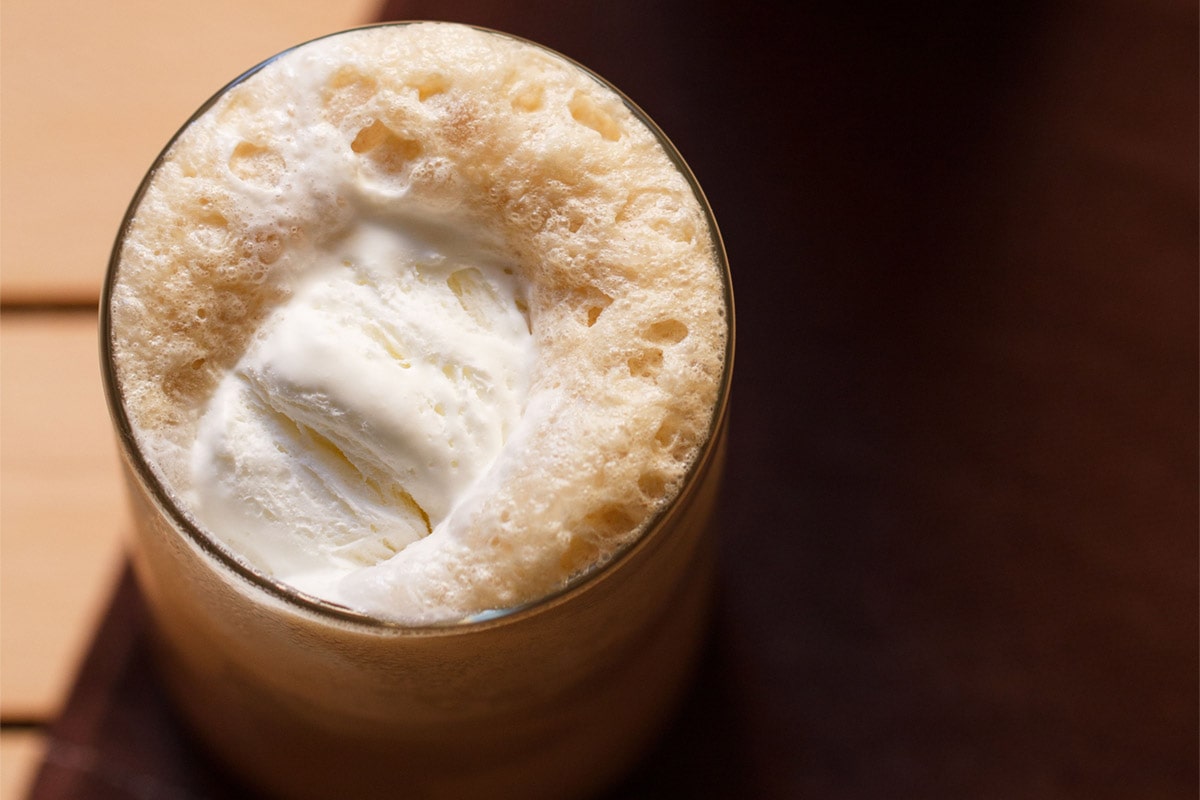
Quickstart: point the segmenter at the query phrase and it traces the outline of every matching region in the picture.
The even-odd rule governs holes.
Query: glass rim
[[[172,528],[228,573],[302,613],[385,634],[402,635],[458,634],[511,623],[558,605],[601,580],[646,547],[683,507],[712,467],[728,415],[735,348],[735,318],[733,289],[727,254],[712,208],[690,167],[662,129],[622,91],[589,68],[547,46],[519,36],[481,26],[452,23],[534,46],[576,67],[616,95],[639,122],[645,126],[686,181],[703,212],[721,281],[726,323],[725,351],[716,399],[704,441],[684,475],[679,489],[632,537],[604,561],[577,574],[551,592],[524,603],[476,613],[451,621],[415,624],[380,617],[306,593],[249,565],[225,544],[191,519],[161,480],[140,447],[125,407],[113,351],[111,297],[118,276],[127,233],[155,176],[179,138],[221,98],[278,59],[318,41],[365,30],[422,24],[424,19],[375,23],[341,30],[310,39],[279,52],[238,75],[209,97],[174,133],[147,170],[125,211],[111,252],[100,296],[99,339],[102,378],[106,402],[122,455],[134,477]]]

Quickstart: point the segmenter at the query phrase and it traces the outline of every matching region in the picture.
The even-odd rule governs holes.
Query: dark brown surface
[[[384,19],[441,18],[486,25],[542,41],[606,75],[651,114],[678,145],[709,195],[727,242],[738,302],[738,346],[731,458],[725,499],[721,602],[700,681],[663,744],[612,798],[1195,797],[1198,789],[1197,464],[1197,13],[1194,5],[1165,0],[1010,6],[913,6],[870,14],[798,4],[467,2],[390,2]],[[187,750],[146,669],[136,594],[124,588],[55,734],[35,798],[150,797],[147,787],[171,787],[170,797],[229,797],[229,788]]]

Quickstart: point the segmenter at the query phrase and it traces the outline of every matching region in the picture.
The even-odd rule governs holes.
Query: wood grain
[[[0,480],[4,498],[0,513],[0,605],[3,615],[0,642],[4,668],[0,676],[0,712],[5,720],[44,721],[58,710],[107,597],[122,555],[121,539],[127,516],[116,451],[100,384],[95,314],[7,314],[0,321],[0,362],[4,366],[0,390]]]
[[[0,800],[22,800],[26,794],[46,748],[46,735],[38,730],[20,729],[18,730],[7,730],[0,734]]]

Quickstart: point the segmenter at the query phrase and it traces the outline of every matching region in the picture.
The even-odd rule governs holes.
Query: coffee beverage
[[[706,529],[719,472],[732,352],[732,300],[720,242],[703,196],[665,137],[613,89],[575,63],[521,39],[458,25],[414,22],[352,30],[303,45],[266,62],[222,91],[171,141],[136,196],[115,250],[102,311],[109,397],[123,444],[136,512],[135,566],[156,618],[166,679],[189,719],[216,753],[254,783],[292,796],[374,796],[404,789],[413,796],[562,796],[597,787],[627,766],[657,729],[677,695],[702,627],[712,548]]]

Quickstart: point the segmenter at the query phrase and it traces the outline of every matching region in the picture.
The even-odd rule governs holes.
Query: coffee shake
[[[538,774],[548,796],[594,787],[620,769],[660,724],[697,641],[707,580],[706,522],[717,477],[732,344],[732,308],[721,246],[703,198],[667,140],[612,88],[570,61],[528,42],[462,25],[419,23],[365,28],[320,39],[279,55],[225,89],[186,126],[161,156],[135,199],[114,255],[103,311],[110,397],[125,446],[139,529],[134,561],[161,630],[168,682],[211,746],[252,780],[289,794],[385,794],[402,784],[417,797],[481,791],[534,797],[528,776]],[[408,763],[406,780],[390,783],[380,758]],[[329,772],[357,758],[373,765],[331,782]],[[646,665],[636,648],[660,649]]]

